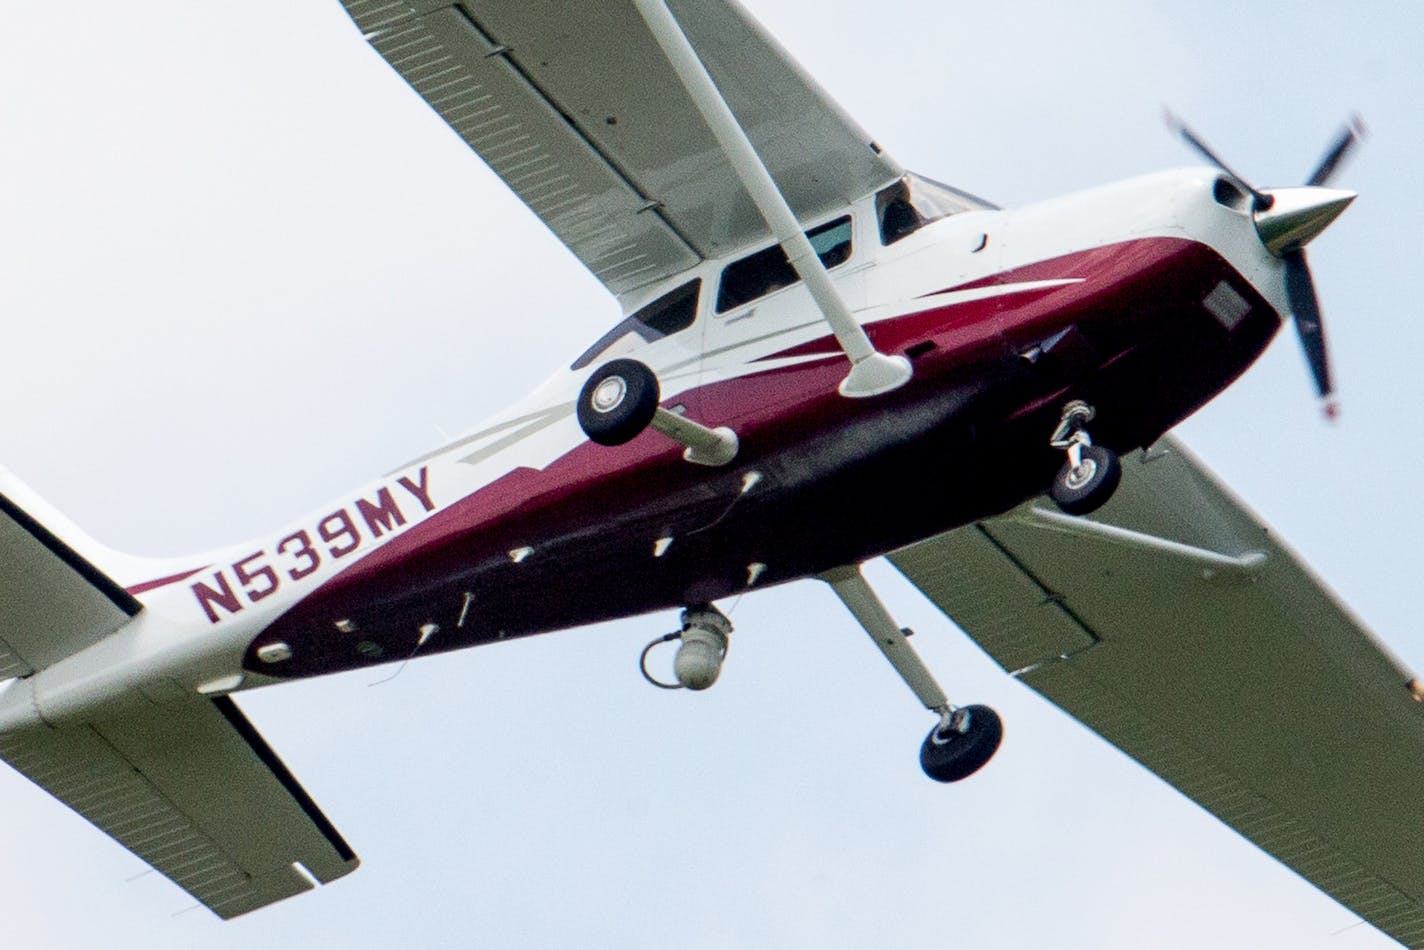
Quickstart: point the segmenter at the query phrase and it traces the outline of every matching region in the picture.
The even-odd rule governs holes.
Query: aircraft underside
[[[1037,292],[921,311],[873,325],[869,334],[881,352],[907,354],[915,365],[913,382],[868,404],[852,404],[834,392],[844,363],[830,359],[705,386],[677,397],[691,418],[736,429],[741,445],[735,464],[711,470],[683,462],[679,445],[650,430],[618,449],[584,443],[543,470],[520,468],[429,518],[327,583],[256,637],[245,656],[246,668],[284,677],[308,676],[439,652],[657,610],[698,604],[859,562],[932,535],[1008,509],[1045,491],[1064,456],[1048,442],[1065,401],[1081,398],[1097,408],[1092,437],[1118,454],[1148,445],[1230,383],[1258,357],[1280,325],[1272,307],[1214,251],[1194,241],[1160,238],[1112,245],[1002,273],[991,282],[1006,283],[1073,277],[1081,282]],[[288,644],[292,657],[277,666],[260,661],[256,651],[272,641]],[[831,343],[819,341],[804,350],[832,352]]]

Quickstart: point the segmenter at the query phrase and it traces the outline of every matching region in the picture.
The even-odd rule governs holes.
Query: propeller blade
[[[1177,132],[1187,143],[1251,195],[1253,199],[1253,210],[1260,211],[1269,209],[1274,203],[1273,198],[1257,189],[1229,166],[1175,114],[1169,110],[1165,112],[1166,123]]]
[[[1299,337],[1321,398],[1328,400],[1333,391],[1328,362],[1320,308],[1304,250],[1294,250],[1284,255],[1286,290]],[[1333,405],[1327,403],[1326,414],[1333,417]]]
[[[1324,156],[1306,183],[1311,186],[1320,186],[1326,184],[1333,176],[1339,165],[1356,143],[1365,133],[1365,126],[1358,115],[1354,115],[1349,120],[1339,137]]]

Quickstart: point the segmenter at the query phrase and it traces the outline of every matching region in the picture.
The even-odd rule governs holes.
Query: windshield
[[[904,238],[928,224],[957,213],[974,210],[995,210],[996,206],[966,192],[913,173],[907,173],[901,180],[882,190],[876,197],[876,207],[879,220],[882,244],[888,245]]]

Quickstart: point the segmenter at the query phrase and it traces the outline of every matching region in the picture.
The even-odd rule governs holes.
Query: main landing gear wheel
[[[923,770],[930,778],[943,783],[959,781],[974,773],[987,763],[997,750],[1002,738],[1003,730],[1000,717],[989,707],[978,704],[956,709],[931,731],[922,744],[920,758]]]
[[[590,376],[580,392],[576,409],[577,421],[590,440],[603,446],[614,446],[626,443],[646,429],[656,414],[660,400],[659,383],[653,371],[643,363],[630,359],[615,359],[603,365]]]
[[[1065,406],[1058,426],[1050,439],[1050,446],[1066,451],[1067,462],[1054,479],[1048,493],[1053,502],[1064,512],[1071,515],[1082,515],[1097,510],[1111,498],[1121,480],[1121,464],[1115,453],[1093,443],[1085,427],[1095,416],[1095,410],[1085,402],[1074,400]]]
[[[997,750],[1002,736],[1002,724],[993,709],[980,705],[957,707],[951,704],[908,640],[909,630],[898,625],[864,578],[859,565],[847,565],[824,572],[819,578],[828,583],[925,708],[938,715],[938,723],[921,746],[920,761],[925,773],[934,780],[947,783],[966,778],[984,766]]]

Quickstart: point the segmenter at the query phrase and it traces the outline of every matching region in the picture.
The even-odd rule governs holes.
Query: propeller
[[[1298,334],[1327,418],[1335,419],[1339,408],[1332,398],[1333,388],[1319,302],[1304,247],[1328,227],[1356,197],[1354,192],[1326,187],[1346,157],[1366,131],[1359,117],[1352,115],[1301,188],[1257,189],[1227,164],[1180,119],[1168,111],[1167,123],[1195,150],[1252,197],[1252,218],[1264,247],[1284,262],[1285,291]]]

